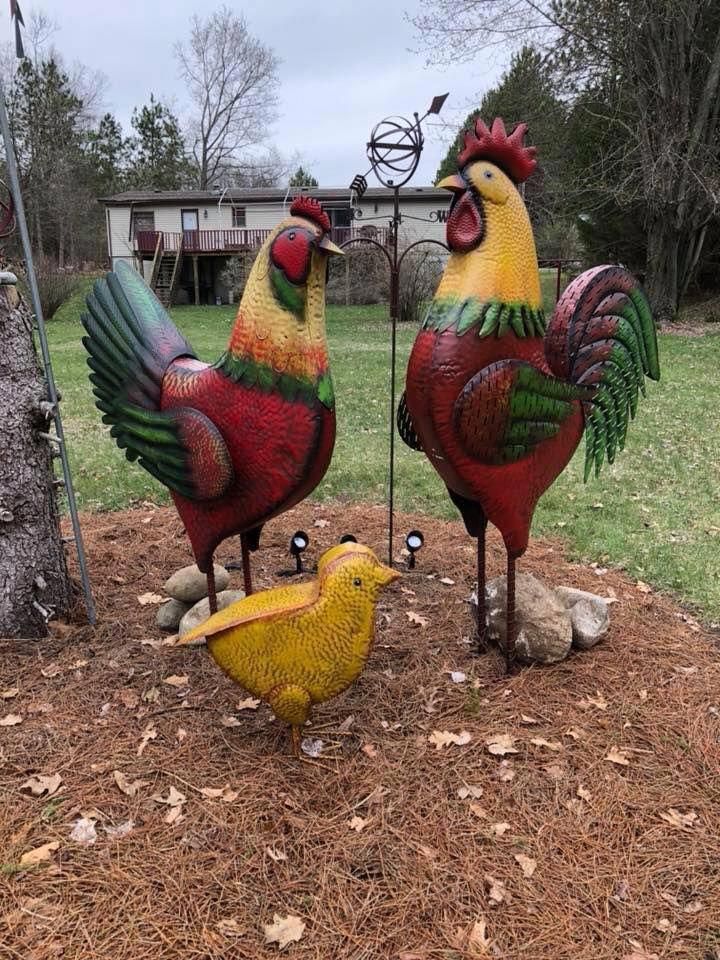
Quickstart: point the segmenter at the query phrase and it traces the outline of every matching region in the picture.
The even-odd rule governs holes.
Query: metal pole
[[[55,426],[61,457],[64,483],[76,547],[88,619],[91,624],[96,624],[96,613],[87,568],[86,560],[67,454],[63,427],[58,402],[58,396],[52,368],[44,320],[19,180],[16,157],[7,113],[4,88],[0,81],[0,131],[4,140],[9,187],[15,210],[16,220],[21,239],[26,265],[27,277],[40,345],[49,401],[53,405]]]
[[[398,230],[400,221],[399,204],[399,187],[394,186],[394,196],[390,302],[391,340],[390,413],[389,419],[390,441],[389,484],[388,505],[388,565],[393,565],[394,503],[395,429],[396,360],[397,344],[397,325],[399,310],[399,275],[398,252]]]

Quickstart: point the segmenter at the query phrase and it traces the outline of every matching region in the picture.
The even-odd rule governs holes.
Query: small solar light
[[[301,530],[293,535],[290,542],[290,554],[295,557],[296,565],[296,573],[303,573],[302,564],[302,554],[307,548],[309,544],[309,535]]]
[[[340,544],[349,543],[358,543],[357,539],[354,535],[350,534],[344,534],[340,539]]]
[[[412,530],[406,535],[405,543],[407,548],[410,553],[410,557],[408,563],[408,569],[414,569],[416,564],[416,559],[415,555],[417,551],[421,549],[424,543],[424,537],[421,531],[417,530]]]

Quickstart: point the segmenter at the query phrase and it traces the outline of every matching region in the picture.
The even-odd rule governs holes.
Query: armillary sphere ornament
[[[367,155],[374,173],[385,187],[400,187],[407,183],[413,176],[417,168],[423,148],[424,142],[419,116],[415,112],[413,122],[398,116],[388,117],[381,121],[373,128],[367,146]]]

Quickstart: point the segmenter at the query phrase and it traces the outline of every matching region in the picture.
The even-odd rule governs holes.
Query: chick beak
[[[467,184],[461,176],[457,174],[453,174],[443,179],[436,184],[436,187],[448,190],[454,194],[463,193],[467,188]]]
[[[330,239],[326,234],[317,244],[318,249],[323,250],[326,254],[339,255],[344,256],[344,251],[333,242]]]
[[[377,578],[381,586],[386,586],[395,581],[401,578],[401,573],[385,565],[381,565],[377,572]]]

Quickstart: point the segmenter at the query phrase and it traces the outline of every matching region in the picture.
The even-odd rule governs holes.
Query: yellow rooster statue
[[[363,670],[374,639],[374,610],[381,590],[401,575],[380,563],[371,549],[355,542],[346,542],[330,549],[319,559],[317,579],[310,582],[275,588],[248,596],[218,613],[178,639],[181,646],[205,636],[210,654],[225,673],[255,696],[267,702],[279,719],[291,724],[294,754],[299,757],[301,728],[309,718],[312,705],[331,699],[347,689]]]

